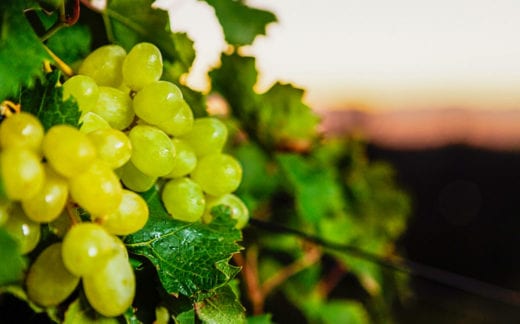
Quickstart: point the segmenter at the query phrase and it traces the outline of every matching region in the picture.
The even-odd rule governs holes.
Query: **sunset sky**
[[[307,89],[307,102],[317,109],[335,109],[353,107],[364,107],[371,111],[384,111],[406,109],[464,108],[493,109],[520,109],[520,43],[517,32],[520,28],[520,2],[513,0],[444,0],[428,1],[406,0],[319,0],[249,0],[248,4],[275,11],[280,23],[269,26],[267,37],[260,37],[247,52],[257,56],[257,63],[262,72],[258,89],[264,89],[275,80],[291,82]],[[205,90],[204,71],[218,62],[218,54],[225,44],[210,8],[203,2],[192,0],[163,0],[173,7],[172,23],[174,30],[186,30],[195,40],[199,56],[189,80],[192,86]]]

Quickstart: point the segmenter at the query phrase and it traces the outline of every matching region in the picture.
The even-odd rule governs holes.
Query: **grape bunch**
[[[7,118],[0,125],[0,174],[7,200],[0,200],[0,225],[19,241],[22,253],[30,253],[40,241],[40,227],[42,223],[51,223],[61,241],[46,247],[31,265],[25,281],[28,298],[42,306],[55,306],[65,300],[81,282],[87,300],[96,311],[106,316],[120,316],[132,303],[135,292],[135,277],[124,245],[120,237],[131,234],[143,228],[149,217],[148,205],[139,194],[158,185],[165,210],[175,219],[187,222],[212,222],[211,209],[218,205],[228,205],[239,229],[246,225],[249,217],[247,207],[233,192],[238,188],[242,175],[241,166],[235,158],[222,152],[228,136],[226,125],[215,117],[195,118],[179,87],[170,82],[160,80],[163,69],[161,53],[154,44],[138,43],[128,53],[118,45],[102,46],[87,56],[80,66],[78,73],[62,84],[64,100],[72,96],[81,110],[80,129],[65,125],[55,125],[45,132],[41,122],[34,116],[23,111]]]

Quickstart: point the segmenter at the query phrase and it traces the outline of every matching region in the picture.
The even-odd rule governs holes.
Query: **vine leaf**
[[[258,35],[266,35],[266,26],[270,23],[278,21],[276,17],[272,12],[246,6],[242,1],[216,0],[203,0],[214,8],[217,17],[223,29],[225,39],[227,43],[237,46],[250,45]]]
[[[20,86],[30,87],[34,84],[34,80],[43,76],[43,72],[42,68],[44,60],[51,59],[42,44],[25,17],[24,12],[26,1],[8,0],[2,0],[0,4],[0,101],[10,97],[16,96]]]
[[[38,81],[32,89],[26,88],[21,91],[20,100],[23,110],[31,113],[38,117],[47,131],[52,125],[62,124],[68,124],[75,127],[78,126],[81,113],[75,100],[71,99],[63,100],[63,89],[57,85],[60,75],[60,71],[56,70],[47,74],[43,83]]]
[[[195,303],[195,309],[199,318],[205,323],[211,324],[226,323],[245,323],[245,309],[240,303],[237,297],[230,287],[226,285],[218,289],[213,296],[211,296],[199,302]]]
[[[0,287],[3,286],[21,281],[23,277],[26,266],[26,261],[21,254],[16,240],[9,235],[6,230],[0,228],[0,259],[3,265],[0,268]]]
[[[230,216],[228,207],[216,207],[214,211],[215,218],[213,222],[207,225],[198,222],[190,223],[174,220],[166,211],[161,202],[157,188],[154,188],[143,194],[151,212],[149,220],[143,229],[125,238],[125,243],[130,252],[148,258],[156,267],[161,283],[168,293],[176,295],[180,294],[200,300],[210,294],[216,289],[224,285],[238,273],[240,269],[229,264],[231,256],[239,251],[240,247],[236,242],[241,240],[241,232],[234,228],[234,222]]]

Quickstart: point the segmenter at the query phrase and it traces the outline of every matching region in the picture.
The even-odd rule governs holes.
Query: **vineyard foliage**
[[[67,124],[78,127],[81,113],[74,98],[63,100],[62,82],[76,71],[81,61],[94,49],[105,44],[119,44],[128,51],[138,42],[154,43],[162,52],[164,64],[163,79],[177,84],[196,117],[208,116],[208,105],[216,101],[223,102],[227,110],[216,116],[226,123],[230,132],[225,151],[239,159],[243,169],[243,180],[236,193],[248,206],[252,218],[293,228],[338,244],[352,245],[383,257],[393,255],[396,239],[404,232],[410,205],[407,195],[396,186],[392,168],[387,164],[367,160],[364,142],[358,138],[324,138],[319,131],[319,118],[305,102],[305,91],[291,84],[276,82],[263,93],[255,91],[258,75],[255,58],[243,55],[242,49],[267,33],[267,27],[277,21],[276,16],[267,10],[249,7],[244,1],[218,0],[198,0],[213,8],[228,47],[209,74],[211,90],[205,94],[192,89],[184,82],[196,56],[193,42],[186,33],[172,32],[168,12],[153,6],[152,0],[108,0],[104,8],[93,7],[87,0],[81,2],[79,20],[69,26],[65,23],[52,34],[45,33],[60,24],[60,10],[44,11],[37,0],[5,0],[0,2],[0,101],[7,100],[21,104],[21,109],[38,117],[46,130],[57,124]],[[25,292],[25,279],[28,267],[46,247],[60,240],[59,232],[64,224],[46,223],[41,228],[41,238],[35,250],[28,254],[21,255],[16,239],[0,226],[0,305],[8,298],[27,305],[27,312],[42,314],[50,321],[69,323],[197,323],[281,323],[296,318],[313,323],[387,323],[392,321],[392,303],[406,295],[406,278],[387,271],[372,263],[283,232],[268,231],[251,224],[240,230],[235,227],[228,208],[220,206],[213,209],[214,220],[209,225],[201,222],[189,223],[171,218],[161,202],[159,189],[155,187],[142,194],[151,215],[144,229],[122,238],[129,254],[137,282],[137,293],[131,308],[117,318],[102,317],[90,307],[80,285],[71,296],[58,306],[43,307],[32,302]],[[73,6],[75,1],[65,0],[65,7]],[[45,62],[50,62],[52,72],[44,68]],[[6,197],[0,185],[0,201]],[[82,219],[90,217],[79,209]]]

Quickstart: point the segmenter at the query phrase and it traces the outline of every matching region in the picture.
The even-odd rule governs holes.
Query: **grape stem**
[[[80,223],[81,221],[77,212],[76,206],[74,202],[70,201],[68,201],[66,205],[66,208],[67,214],[70,220],[72,225],[74,225]]]
[[[74,70],[63,61],[45,45],[43,45],[45,49],[51,57],[54,60],[56,65],[64,75],[70,77],[74,75]]]

